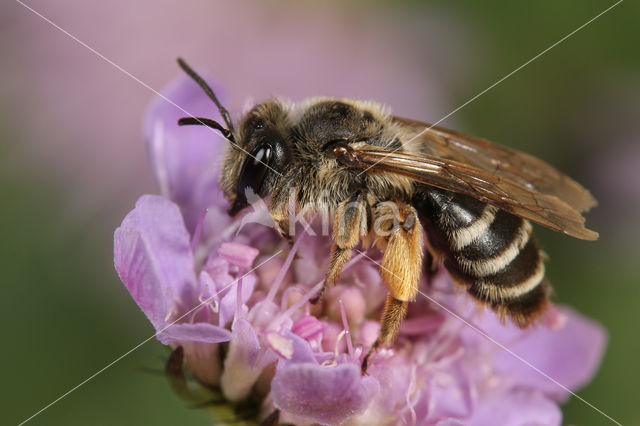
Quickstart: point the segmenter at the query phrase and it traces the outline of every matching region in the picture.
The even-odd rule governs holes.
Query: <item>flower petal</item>
[[[554,380],[554,382],[510,354],[502,350],[497,353],[494,362],[496,371],[511,374],[517,374],[516,384],[539,389],[557,401],[562,401],[569,396],[569,392],[558,385],[555,381],[572,390],[576,390],[590,380],[597,370],[603,354],[607,339],[605,330],[598,324],[563,306],[562,311],[567,316],[567,321],[563,328],[556,331],[550,330],[546,327],[539,327],[531,332],[527,337],[508,346],[513,352],[536,368],[542,371]]]
[[[401,362],[390,365],[381,363],[375,364],[368,369],[368,374],[376,379],[379,383],[384,384],[381,392],[376,395],[364,413],[355,418],[350,422],[359,425],[384,424],[392,423],[397,417],[400,408],[406,405],[408,401],[407,396],[412,390],[411,366]]]
[[[178,119],[189,115],[206,117],[221,121],[219,114],[215,106],[198,85],[188,75],[182,75],[162,93],[164,97],[156,97],[149,107],[145,119],[144,128],[151,164],[162,194],[177,203],[181,208],[185,218],[185,222],[190,232],[194,231],[198,217],[205,208],[212,206],[227,206],[218,183],[223,152],[228,143],[216,130],[203,126],[177,126]],[[206,81],[213,80],[207,76]],[[218,93],[218,88],[213,85]]]
[[[295,415],[323,424],[338,424],[342,423],[354,415],[362,413],[367,407],[380,389],[379,381],[371,377],[362,377],[359,366],[352,364],[343,364],[332,367],[326,367],[311,363],[291,363],[285,367],[278,370],[272,382],[271,388],[274,405]]]
[[[207,261],[203,268],[208,274],[214,285],[211,286],[209,281],[209,290],[213,295],[217,291],[222,291],[223,288],[233,281],[233,277],[229,273],[229,266],[228,262],[221,258],[212,256]]]
[[[259,253],[258,249],[236,242],[225,242],[217,249],[218,254],[230,263],[241,267],[248,268],[253,264],[253,262]]]
[[[223,328],[206,323],[200,323],[192,324],[186,323],[184,324],[176,324],[168,326],[168,327],[160,332],[158,338],[162,341],[196,341],[208,343],[218,343],[231,340],[232,336],[231,332]]]
[[[145,195],[139,199],[134,210],[127,215],[114,235],[114,259],[115,267],[121,279],[134,299],[157,330],[164,328],[167,320],[173,312],[177,312],[176,303],[189,308],[197,305],[197,298],[195,294],[196,280],[193,268],[193,257],[189,244],[189,236],[186,230],[178,206],[161,196]]]
[[[295,334],[299,336],[308,341],[322,333],[324,328],[323,324],[315,317],[310,315],[306,315],[295,322],[292,327],[291,331]]]
[[[316,358],[308,341],[288,330],[284,333],[284,337],[288,339],[292,342],[292,346],[293,352],[291,357],[285,360],[283,360],[279,363],[279,367],[285,366],[294,363],[312,363],[317,364]]]
[[[546,425],[551,426],[561,424],[562,414],[556,403],[548,398],[542,393],[537,391],[518,388],[507,393],[499,393],[477,405],[472,417],[465,420],[464,424],[482,426],[491,424],[496,425],[510,426],[531,425]]]
[[[450,367],[447,371],[434,371],[427,380],[426,399],[428,405],[427,416],[427,422],[432,423],[448,418],[464,419],[470,415],[472,411],[473,399],[473,393],[471,389],[470,376],[458,362]]]
[[[230,282],[234,283],[230,287],[228,282],[222,288],[229,287],[224,290],[224,295],[220,302],[220,325],[226,324],[238,314],[237,310],[238,306],[237,295],[238,286],[240,283],[240,278]],[[255,285],[256,279],[253,274],[250,274],[241,278],[241,289],[242,295],[241,305],[245,305],[253,293]]]
[[[261,372],[261,369],[257,364],[258,355],[260,350],[259,340],[252,325],[246,319],[236,319],[233,325],[233,338],[229,346],[229,351],[225,360],[221,383],[224,395],[228,400],[236,402],[243,399],[248,395]]]
[[[267,332],[265,335],[265,339],[268,344],[273,351],[279,356],[285,359],[291,359],[294,351],[293,346],[293,341],[287,338],[276,332]]]

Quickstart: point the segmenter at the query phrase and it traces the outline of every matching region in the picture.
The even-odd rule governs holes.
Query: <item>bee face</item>
[[[248,205],[247,194],[255,194],[260,197],[264,197],[272,192],[278,185],[292,159],[292,151],[288,133],[288,114],[280,102],[273,100],[258,105],[251,110],[241,121],[237,139],[237,146],[232,146],[227,150],[224,163],[222,181],[222,187],[226,195],[233,203],[229,213],[233,216]]]

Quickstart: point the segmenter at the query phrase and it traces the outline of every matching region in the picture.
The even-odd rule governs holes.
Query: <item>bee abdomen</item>
[[[544,310],[550,288],[544,278],[544,268],[543,257],[532,235],[532,227],[528,221],[492,206],[468,197],[443,191],[434,191],[429,193],[422,204],[429,246],[436,256],[444,259],[444,265],[454,280],[467,289],[470,294],[480,301],[489,305],[502,316],[510,316],[517,325],[523,327],[529,324]]]

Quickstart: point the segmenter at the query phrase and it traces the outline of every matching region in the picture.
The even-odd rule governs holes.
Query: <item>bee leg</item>
[[[330,262],[328,272],[321,288],[315,296],[309,301],[313,304],[317,304],[322,299],[327,288],[334,285],[341,271],[344,266],[352,256],[352,248],[341,248],[335,243],[334,243],[331,250]]]
[[[390,293],[387,298],[383,311],[380,330],[377,339],[365,357],[362,364],[362,373],[366,372],[370,356],[374,353],[379,346],[386,346],[393,343],[407,311],[408,302],[414,299],[418,291],[418,285],[422,270],[423,251],[424,247],[423,238],[423,230],[420,224],[416,210],[411,206],[405,203],[380,203],[376,208],[374,214],[378,223],[373,226],[376,232],[386,231],[384,235],[377,235],[378,242],[381,237],[386,241],[386,245],[381,265],[381,275]]]
[[[282,184],[274,190],[269,207],[269,212],[274,222],[274,227],[276,231],[292,245],[294,241],[290,231],[290,217],[294,212],[295,206],[291,204],[296,200],[297,192],[295,189],[295,182],[298,178],[298,173],[296,171],[286,174]]]
[[[344,266],[352,256],[352,250],[368,232],[367,220],[368,214],[368,207],[365,195],[360,192],[356,192],[346,200],[339,204],[335,215],[332,236],[334,242],[331,249],[330,262],[326,277],[322,287],[318,293],[310,302],[314,304],[318,302],[322,297],[327,288],[335,284]]]
[[[424,264],[425,263],[424,273],[426,277],[427,285],[431,286],[434,278],[438,273],[442,265],[441,261],[438,261],[435,256],[426,249],[425,254]]]
[[[408,302],[397,299],[388,294],[385,304],[381,321],[381,328],[377,339],[367,353],[363,360],[361,367],[362,374],[365,374],[368,367],[369,357],[382,345],[388,345],[392,343],[398,331],[400,325],[406,314],[408,306]]]

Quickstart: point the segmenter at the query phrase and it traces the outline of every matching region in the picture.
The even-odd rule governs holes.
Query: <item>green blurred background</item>
[[[27,418],[153,334],[153,330],[118,279],[112,264],[112,233],[141,193],[157,192],[146,160],[141,125],[145,107],[154,94],[20,4],[8,1],[0,6],[0,113],[0,274],[3,292],[0,313],[2,327],[0,424],[15,424]],[[594,0],[525,2],[456,0],[427,2],[391,1],[341,3],[168,1],[31,1],[28,5],[153,88],[160,89],[178,75],[174,57],[182,54],[198,67],[210,70],[227,91],[230,109],[238,115],[246,98],[282,93],[295,99],[320,94],[365,97],[385,102],[401,114],[435,122],[614,3]],[[569,304],[606,326],[610,340],[601,369],[579,395],[623,424],[640,424],[637,385],[640,375],[638,325],[640,321],[640,225],[640,56],[639,52],[640,4],[627,0],[441,123],[539,156],[558,166],[591,189],[601,205],[588,215],[588,223],[602,235],[596,244],[575,240],[538,228],[539,239],[551,259],[547,268],[559,302]],[[33,419],[31,424],[209,424],[205,413],[189,408],[171,392],[159,370],[167,351],[153,339]],[[574,398],[563,407],[565,424],[610,424],[603,416]]]

